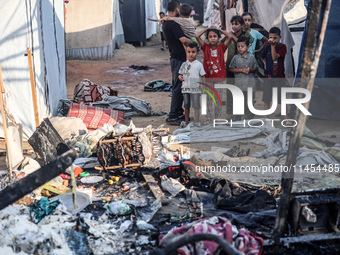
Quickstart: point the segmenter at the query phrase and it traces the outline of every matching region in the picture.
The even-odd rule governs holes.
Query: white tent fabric
[[[154,19],[159,19],[157,15],[156,17],[156,4],[155,0],[145,0],[145,17],[146,17]],[[150,38],[153,35],[157,33],[157,27],[158,23],[154,22],[146,22],[146,39]]]
[[[88,0],[75,1],[70,1],[67,5],[66,24],[66,59],[81,59],[85,60],[106,59],[113,57],[114,49],[124,43],[124,33],[119,10],[119,0],[100,0],[96,1]]]
[[[297,0],[296,2],[286,7],[284,11],[284,16],[287,22],[290,29],[303,28],[305,27],[305,21],[307,17],[307,10],[305,6],[304,0]],[[303,35],[303,31],[292,31],[291,34],[295,43],[294,47],[293,48],[293,57],[294,61],[295,73],[296,73],[298,66],[300,49]]]
[[[208,0],[207,2],[207,6],[206,10],[204,14],[204,23],[201,25],[208,27],[210,27],[212,23],[212,15],[211,15],[213,8],[213,1],[215,0]]]
[[[66,82],[65,51],[64,22],[64,6],[63,1],[46,0],[42,1],[36,0],[14,0],[10,1],[1,1],[0,10],[1,15],[0,24],[0,58],[3,76],[3,80],[5,89],[5,96],[6,112],[11,121],[15,123],[22,123],[23,127],[23,136],[24,140],[28,139],[35,130],[35,120],[29,71],[28,58],[26,55],[28,46],[32,51],[33,69],[36,86],[37,102],[40,121],[56,113],[59,99],[67,97]],[[3,136],[3,128],[1,125],[0,130],[0,136]]]

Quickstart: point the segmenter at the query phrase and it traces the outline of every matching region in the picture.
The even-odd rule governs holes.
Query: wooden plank
[[[103,140],[99,142],[99,144],[112,143],[116,143],[118,140],[118,139],[111,139],[107,140]],[[120,139],[119,140],[122,141],[128,141],[135,140],[138,138],[134,136],[130,137],[124,137]]]
[[[78,153],[74,150],[70,150],[54,159],[49,163],[16,182],[12,183],[11,185],[0,191],[0,211],[4,208],[13,203],[22,197],[36,189],[60,174],[64,173],[66,169],[70,166],[77,157]]]
[[[107,140],[103,140],[99,142],[100,144],[111,143],[116,143],[118,140],[118,139],[111,139]],[[123,137],[119,139],[121,142],[122,141],[134,140],[138,138],[135,136],[131,136],[133,137]],[[169,128],[162,128],[164,129],[159,129],[151,130],[151,132],[169,132]],[[134,134],[138,134],[137,131],[136,133],[132,133]]]
[[[157,183],[156,182],[152,175],[151,175],[148,173],[142,173],[142,174],[148,185],[151,191],[157,200],[157,198],[160,198],[161,200],[162,205],[166,205],[169,203],[166,198],[164,194]]]
[[[36,88],[35,83],[33,67],[32,54],[31,50],[28,47],[27,49],[28,61],[30,77],[31,85],[32,97],[34,112],[36,128],[39,127],[40,123],[39,118],[39,114],[37,102]]]
[[[106,170],[113,170],[123,168],[123,166],[121,165],[116,165],[118,166],[113,166],[105,167]],[[143,164],[137,163],[135,164],[129,164],[125,166],[125,168],[134,167],[138,167],[142,165]],[[100,171],[105,170],[103,169],[105,168],[101,167],[96,166],[95,169]]]
[[[23,148],[24,154],[31,154],[33,153],[33,149],[31,145],[27,142],[29,141],[23,141]],[[6,152],[6,147],[5,140],[4,138],[0,138],[0,153],[5,152]]]
[[[12,176],[12,162],[10,153],[8,137],[7,126],[7,119],[6,115],[4,102],[3,97],[5,90],[3,82],[2,72],[1,63],[0,64],[0,99],[1,109],[3,124],[4,133],[6,146],[8,163],[9,167],[9,176]],[[9,178],[9,183],[11,183],[11,178]]]

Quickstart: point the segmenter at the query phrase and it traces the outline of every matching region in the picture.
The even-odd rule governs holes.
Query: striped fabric
[[[118,123],[122,124],[124,117],[124,113],[120,111],[103,108],[88,105],[80,103],[71,103],[69,111],[67,115],[69,117],[75,117],[81,119],[89,130],[93,130],[97,129],[101,127],[107,123],[113,125]]]

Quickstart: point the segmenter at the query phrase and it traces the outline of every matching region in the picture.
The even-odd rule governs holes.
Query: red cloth
[[[174,228],[165,235],[159,235],[160,246],[167,246],[185,236],[203,233],[208,233],[218,235],[234,246],[239,251],[246,255],[259,255],[262,253],[263,243],[263,239],[254,235],[247,230],[241,228],[234,242],[233,241],[233,234],[231,222],[227,218],[216,216],[199,220],[177,228]],[[219,245],[212,241],[207,241],[205,240],[195,243],[197,254],[213,254]],[[188,244],[177,249],[178,254],[188,255],[193,254],[195,250],[192,244]]]
[[[204,58],[203,63],[204,69],[206,73],[206,78],[226,78],[226,69],[224,57],[224,54],[226,50],[224,43],[219,44],[215,50],[212,49],[210,45],[204,43],[203,48]]]
[[[235,240],[234,244],[237,249],[241,252],[246,255],[249,255],[262,254],[263,246],[263,239],[255,235],[247,230],[243,228],[241,228]]]
[[[172,229],[171,231],[164,236],[159,237],[161,246],[169,245],[176,240],[177,240],[184,236],[197,234],[202,233],[208,233],[217,235],[221,237],[231,244],[233,241],[233,237],[232,226],[229,220],[223,217],[215,216],[213,217],[199,220],[177,228]],[[197,254],[213,254],[218,246],[218,244],[212,241],[201,241],[196,243],[196,250],[201,251]],[[181,247],[177,249],[177,253],[187,255],[194,254],[194,250],[193,245],[189,244],[188,245]]]
[[[84,79],[75,87],[74,92],[74,101],[78,103],[88,103],[95,102],[103,100],[104,97],[109,96],[117,96],[118,92],[118,91],[115,90],[113,86],[102,86],[98,85],[87,79]]]
[[[73,117],[80,118],[84,123],[88,129],[97,129],[101,127],[107,123],[113,125],[119,123],[123,124],[124,113],[120,111],[107,109],[99,107],[91,106],[84,104],[75,103],[71,103],[71,105],[67,117]]]

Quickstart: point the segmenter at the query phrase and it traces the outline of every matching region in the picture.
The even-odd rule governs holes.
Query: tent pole
[[[27,47],[27,51],[29,68],[30,78],[31,84],[32,96],[34,111],[36,128],[39,127],[40,124],[39,119],[39,113],[37,103],[36,89],[34,76],[33,67],[32,54],[31,50]]]
[[[1,61],[0,63],[0,87],[1,93],[0,98],[1,110],[3,123],[3,127],[5,140],[7,155],[8,162],[9,166],[9,183],[11,183],[12,173],[12,164],[9,146],[8,134],[7,129],[7,120],[6,116],[4,103],[3,96],[5,92],[5,90],[3,82],[2,70],[1,65]]]
[[[326,6],[320,32],[319,38],[316,38],[322,5],[323,0],[312,0],[309,8],[308,25],[304,45],[304,50],[301,68],[301,82],[297,85],[302,88],[306,88],[312,93],[320,57],[327,24],[331,4],[331,0],[326,0]],[[280,238],[284,230],[290,204],[290,199],[294,177],[294,171],[292,168],[290,172],[283,172],[281,182],[282,188],[282,192],[276,218],[273,236],[273,240],[277,246],[280,242]],[[306,121],[306,115],[302,114],[301,113],[298,108],[296,108],[295,115],[298,123],[294,130],[289,146],[286,163],[285,166],[294,166],[296,163],[300,142],[304,129]],[[304,108],[308,109],[310,102],[304,104]],[[317,44],[316,45],[317,39],[319,39]]]

